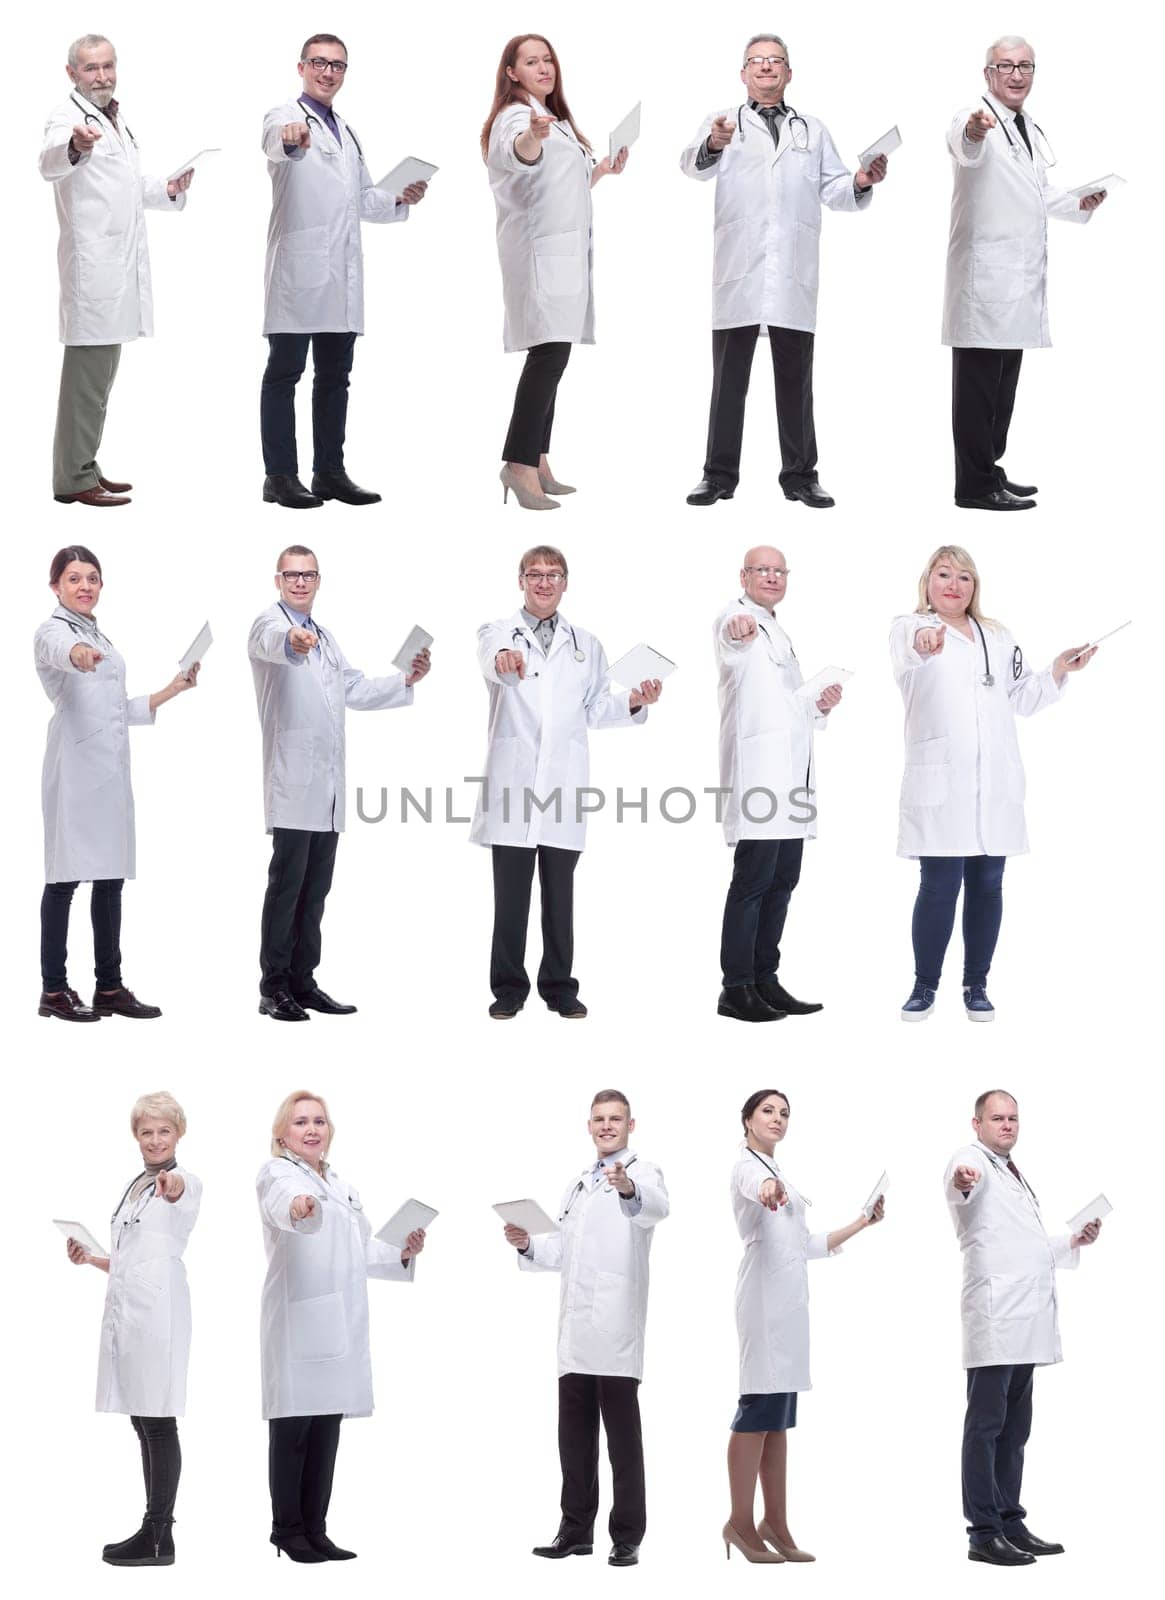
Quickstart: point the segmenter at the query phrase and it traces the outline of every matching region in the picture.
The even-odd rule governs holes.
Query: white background
[[[12,38],[4,174],[9,220],[7,636],[14,657],[7,918],[10,1194],[20,1194],[7,1392],[12,1552],[37,1550],[37,1587],[121,1590],[99,1547],[130,1532],[140,1509],[136,1446],[126,1421],[90,1413],[103,1279],[69,1268],[49,1215],[78,1216],[99,1232],[136,1163],[126,1115],[138,1093],[167,1085],[190,1114],[181,1158],[205,1180],[204,1211],[187,1253],[196,1319],[173,1591],[272,1576],[256,1342],[262,1254],[252,1189],[275,1105],[297,1084],[327,1093],[340,1131],[333,1155],[378,1224],[410,1192],[442,1208],[412,1289],[372,1284],[376,1417],[345,1426],[330,1527],[361,1559],[328,1575],[355,1595],[397,1584],[641,1584],[657,1594],[726,1578],[716,1534],[727,1513],[722,1450],[738,1390],[731,1292],[739,1253],[726,1191],[744,1097],[774,1083],[792,1096],[794,1123],[781,1159],[826,1228],[851,1218],[883,1166],[892,1172],[887,1223],[813,1271],[814,1383],[790,1446],[792,1529],[820,1561],[778,1579],[824,1593],[980,1590],[965,1560],[959,1501],[959,1260],[938,1183],[979,1090],[1001,1080],[1021,1099],[1020,1160],[1053,1228],[1103,1187],[1118,1209],[1061,1293],[1066,1365],[1038,1376],[1026,1498],[1034,1530],[1070,1547],[1019,1582],[1072,1597],[1133,1574],[1150,1524],[1141,1442],[1152,1435],[1149,1154],[1158,1104],[1143,1071],[1157,834],[1149,832],[1145,638],[1157,575],[1142,554],[1158,462],[1143,392],[1156,368],[1156,141],[1144,107],[1160,39],[1134,28],[1132,7],[970,7],[939,22],[921,6],[836,4],[800,18],[737,5],[686,9],[543,3],[536,17],[453,3],[428,19],[349,3],[332,12],[201,7],[196,15],[130,5],[28,18]],[[465,818],[484,749],[486,698],[475,666],[475,626],[516,608],[518,555],[542,537],[564,546],[574,574],[562,609],[619,654],[643,637],[681,664],[644,730],[592,741],[592,780],[613,792],[577,872],[576,968],[591,1018],[566,1030],[535,1001],[504,1029],[486,1019],[491,875],[464,824],[396,820],[399,788],[451,790]],[[969,1029],[958,1001],[958,934],[930,1025],[904,1029],[916,866],[894,858],[902,715],[884,644],[931,549],[949,539],[968,545],[983,572],[983,600],[1036,662],[1139,613],[1050,713],[1022,726],[1033,854],[1008,866],[992,1029]],[[789,40],[793,105],[823,118],[847,160],[896,120],[906,140],[868,214],[824,219],[816,386],[821,475],[839,506],[822,519],[780,497],[767,354],[759,350],[738,496],[706,512],[682,504],[700,474],[707,404],[711,188],[683,181],[676,159],[708,110],[738,104],[741,45],[766,24]],[[347,461],[385,503],[304,518],[261,504],[257,412],[267,173],[257,145],[262,112],[293,93],[300,40],[322,26],[345,36],[353,68],[340,98],[377,175],[410,153],[442,166],[407,228],[365,230],[367,335],[357,349]],[[519,1279],[488,1203],[530,1193],[550,1209],[590,1152],[583,1125],[592,1091],[613,1081],[635,1102],[638,1148],[664,1167],[674,1206],[656,1241],[644,1401],[650,1528],[639,1576],[610,1578],[599,1557],[547,1569],[526,1554],[555,1529],[554,1279]],[[125,977],[165,1018],[71,1030],[34,1014],[41,851],[38,779],[49,709],[30,667],[52,551],[77,539],[96,549],[107,576],[99,622],[128,659],[131,693],[160,687],[207,614],[217,637],[199,687],[133,734],[139,877],[125,893]],[[1041,67],[1031,102],[1069,187],[1115,168],[1131,181],[1085,229],[1051,227],[1051,349],[1026,356],[1007,466],[1043,489],[1034,519],[961,514],[952,508],[948,353],[938,344],[950,177],[942,139],[952,114],[978,96],[985,44],[1013,28],[1032,35]],[[835,662],[856,672],[818,750],[820,824],[788,922],[782,975],[825,1013],[753,1031],[715,1017],[719,917],[731,864],[708,800],[685,827],[659,819],[660,791],[716,784],[716,706],[709,623],[734,593],[744,547],[763,538],[782,547],[793,573],[780,616],[808,673]],[[311,542],[325,575],[316,611],[359,667],[381,673],[415,620],[436,634],[434,669],[408,712],[349,718],[349,822],[327,911],[321,983],[361,1012],[283,1031],[256,1015],[258,919],[268,854],[246,636],[285,542]],[[542,521],[501,504],[495,475],[519,357],[503,358],[492,200],[475,145],[503,38],[529,21],[551,34],[577,121],[596,143],[642,97],[644,133],[626,172],[595,192],[597,347],[575,351],[563,382],[552,461],[581,491]],[[148,214],[158,337],[125,350],[101,458],[106,473],[135,481],[134,506],[106,520],[50,501],[49,457],[57,383],[55,213],[35,165],[43,114],[63,94],[67,39],[92,26],[119,47],[119,100],[153,173],[215,143],[182,217]],[[85,889],[75,905],[71,982],[89,992]],[[390,789],[389,821],[359,824],[355,791]],[[648,821],[614,819],[617,785],[651,795]]]

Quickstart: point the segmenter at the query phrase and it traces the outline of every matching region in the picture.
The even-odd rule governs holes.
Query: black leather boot
[[[717,1008],[718,1014],[747,1022],[764,1022],[784,1019],[785,1013],[769,1005],[752,985],[725,986],[721,992]]]
[[[147,1516],[137,1534],[120,1545],[106,1548],[102,1559],[110,1565],[131,1567],[150,1566],[168,1566],[175,1563],[175,1551],[172,1533],[173,1518],[155,1518]]]

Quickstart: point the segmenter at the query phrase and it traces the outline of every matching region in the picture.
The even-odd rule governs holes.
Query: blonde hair
[[[179,1138],[185,1134],[187,1125],[184,1111],[169,1091],[158,1091],[143,1095],[135,1102],[130,1115],[131,1131],[136,1138],[139,1124],[144,1120],[151,1117],[167,1120],[176,1127]]]
[[[271,1154],[276,1157],[282,1155],[284,1149],[282,1139],[292,1119],[296,1104],[305,1101],[317,1102],[323,1110],[328,1129],[328,1149],[335,1135],[335,1130],[327,1104],[323,1097],[315,1092],[304,1089],[295,1091],[286,1097],[276,1111],[272,1125]]]
[[[980,608],[980,578],[973,559],[967,551],[960,546],[946,545],[939,548],[932,554],[922,572],[919,580],[917,613],[933,614],[928,595],[929,581],[936,567],[944,560],[970,573],[974,580],[972,595],[965,614],[984,626],[996,626],[992,619],[983,614]]]

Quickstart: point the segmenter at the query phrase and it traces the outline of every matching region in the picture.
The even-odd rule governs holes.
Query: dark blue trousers
[[[753,984],[776,977],[780,956],[779,948],[791,896],[800,878],[804,839],[777,840],[741,840],[735,847],[733,874],[724,909],[722,926],[721,961],[724,985],[728,987]]]
[[[964,857],[921,857],[921,881],[913,912],[912,931],[916,979],[934,990],[938,987],[947,948],[951,937],[960,887],[963,892],[964,985],[985,984],[999,934],[1002,915],[1002,882],[1006,857],[972,856]]]
[[[305,368],[310,345],[314,368],[312,399],[314,472],[343,471],[349,377],[353,363],[356,335],[352,333],[281,334],[268,335],[269,357],[261,387],[260,418],[265,472],[269,475],[298,475],[298,460],[295,424],[295,391]]]
[[[988,1543],[993,1537],[1023,1530],[1024,1509],[1020,1501],[1025,1446],[1030,1433],[1032,1416],[1033,1365],[992,1365],[967,1371],[967,1401],[962,1450],[962,1487],[964,1512],[972,1545]]]

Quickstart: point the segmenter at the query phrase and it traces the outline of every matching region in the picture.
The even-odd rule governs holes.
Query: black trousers
[[[285,989],[296,995],[311,994],[316,986],[314,973],[321,957],[321,924],[326,898],[332,883],[338,834],[275,827],[272,834],[273,846],[261,923],[261,994],[270,995]]]
[[[955,459],[955,498],[979,498],[1002,486],[1005,475],[1000,463],[1005,452],[1023,354],[1022,350],[953,348],[952,416]]]
[[[295,421],[295,389],[305,369],[310,344],[314,370],[312,397],[313,441],[313,472],[343,471],[349,377],[353,363],[356,333],[279,334],[268,335],[269,356],[261,386],[260,419],[265,472],[269,475],[297,475],[298,467]]]
[[[147,1417],[131,1416],[130,1420],[139,1441],[146,1495],[146,1517],[156,1520],[172,1519],[180,1477],[182,1461],[176,1419],[172,1417]]]
[[[724,986],[749,985],[776,977],[780,956],[779,946],[791,897],[800,877],[804,839],[742,840],[735,847],[732,878],[724,907],[721,944],[721,962]]]
[[[569,360],[571,345],[567,342],[552,342],[530,347],[518,382],[509,428],[503,448],[503,461],[537,467],[540,455],[549,451],[558,384]]]
[[[543,998],[578,995],[578,982],[573,977],[573,877],[580,852],[543,846],[532,848],[493,845],[491,849],[494,893],[494,920],[490,972],[491,989],[498,1000],[526,999],[532,987],[524,964],[534,868],[537,863],[540,884],[543,954],[537,977],[538,994]]]
[[[341,1414],[273,1419],[269,1420],[269,1482],[272,1506],[272,1533],[280,1536],[324,1533],[332,1489],[335,1462],[340,1436]]]
[[[122,879],[114,880],[97,880],[92,883],[90,912],[93,934],[96,987],[102,990],[114,990],[122,986],[120,940]],[[58,993],[67,987],[67,940],[71,903],[78,881],[45,884],[41,904],[41,969],[43,990],[47,993]]]
[[[598,1460],[600,1417],[605,1432],[612,1473],[613,1502],[608,1525],[612,1543],[641,1544],[646,1526],[644,1466],[637,1378],[569,1374],[559,1377],[558,1437],[562,1479],[560,1535],[572,1542],[591,1543],[598,1506]]]
[[[1022,1530],[1025,1511],[1020,1502],[1025,1445],[1031,1432],[1033,1368],[1032,1364],[981,1366],[967,1371],[967,1403],[962,1450],[962,1485],[964,1512],[971,1544],[983,1544],[998,1535]]]
[[[782,468],[778,479],[783,488],[794,488],[817,480],[817,450],[814,425],[812,381],[814,334],[785,328],[769,328]],[[713,381],[704,476],[730,490],[738,484],[746,400],[759,326],[713,330]]]

